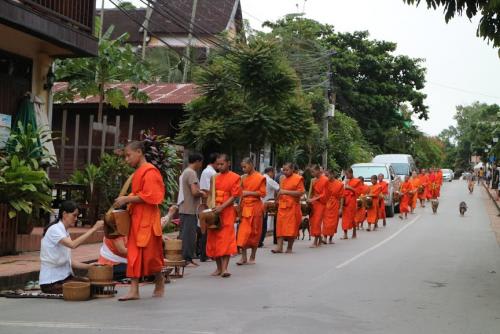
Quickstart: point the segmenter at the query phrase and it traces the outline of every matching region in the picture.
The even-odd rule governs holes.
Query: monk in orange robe
[[[326,204],[327,200],[326,195],[326,189],[328,182],[328,178],[324,174],[320,166],[316,165],[311,169],[314,178],[311,182],[311,192],[310,197],[307,202],[312,206],[312,211],[310,217],[310,232],[314,239],[313,244],[310,248],[316,248],[321,246],[322,240],[322,228]]]
[[[232,276],[228,270],[229,261],[231,256],[237,253],[237,248],[235,231],[234,226],[237,216],[237,212],[234,206],[234,201],[241,196],[241,179],[239,175],[229,170],[230,168],[230,160],[227,154],[222,154],[217,157],[216,164],[219,173],[214,176],[216,180],[212,183],[215,187],[215,205],[214,212],[219,215],[220,224],[220,228],[216,229],[208,229],[206,251],[207,256],[215,259],[217,268],[212,274],[212,276],[219,276],[226,278]]]
[[[433,198],[433,183],[435,179],[435,176],[432,170],[433,169],[429,169],[426,175],[428,180],[426,188],[426,199],[429,200]]]
[[[366,219],[367,213],[367,211],[363,200],[363,204],[360,208],[358,207],[357,207],[355,219],[355,222],[358,229],[362,229],[363,228],[363,224]],[[370,191],[370,187],[366,184],[364,182],[364,178],[362,177],[357,178],[359,179],[361,184],[359,188],[358,189],[358,198],[362,200],[364,196],[368,195]]]
[[[418,177],[419,177],[421,185],[420,186],[417,190],[418,199],[420,200],[420,204],[423,209],[425,206],[425,201],[427,197],[427,192],[426,192],[428,181],[428,177],[426,173],[425,169],[421,169],[421,171]]]
[[[298,174],[294,173],[294,167],[293,163],[285,163],[282,169],[284,177],[280,181],[280,189],[278,193],[278,207],[276,232],[277,238],[277,247],[271,251],[274,253],[283,253],[283,245],[285,238],[288,242],[286,253],[292,253],[294,240],[298,235],[299,228],[302,218],[302,214],[300,200],[305,192],[303,177]]]
[[[344,204],[342,210],[342,226],[344,233],[343,240],[348,239],[347,231],[353,228],[352,239],[356,238],[356,226],[355,219],[357,206],[356,202],[360,192],[360,188],[362,185],[360,180],[353,177],[353,171],[350,167],[349,169],[345,171],[344,198]]]
[[[413,188],[412,192],[412,196],[410,204],[411,213],[413,213],[416,207],[418,198],[418,190],[421,185],[421,182],[419,177],[418,176],[416,171],[413,171],[410,180],[411,183]]]
[[[262,199],[266,194],[266,178],[255,170],[253,162],[250,158],[244,158],[241,164],[241,168],[245,174],[242,177],[242,193],[240,203],[241,217],[237,237],[237,245],[241,250],[241,258],[237,265],[255,264],[256,253],[258,248],[262,232],[264,209]],[[247,261],[247,248],[251,249],[250,259]]]
[[[441,169],[437,169],[436,175],[437,187],[437,193],[436,195],[438,199],[440,196],[440,192],[443,182],[443,174]]]
[[[383,219],[383,226],[386,226],[386,212],[384,196],[387,196],[389,193],[389,185],[384,179],[384,174],[380,173],[378,176],[378,180],[380,185],[382,189],[382,195],[384,195],[380,197],[379,204],[379,219]]]
[[[323,221],[323,227],[322,234],[325,238],[329,238],[329,243],[333,245],[333,237],[337,232],[340,213],[340,210],[343,204],[344,189],[344,185],[341,181],[336,178],[336,173],[332,170],[328,170],[328,181],[326,187],[326,203]]]
[[[161,273],[164,264],[162,232],[159,204],[163,202],[165,195],[165,188],[162,176],[158,169],[146,161],[144,143],[135,141],[128,144],[125,150],[126,161],[131,166],[136,168],[131,184],[132,192],[129,196],[122,196],[115,199],[114,207],[118,208],[127,205],[131,216],[131,225],[127,245],[127,277],[132,278],[129,293],[118,300],[123,301],[139,299],[139,279],[144,276],[155,275],[155,288],[152,297],[162,297],[164,293],[164,277]]]
[[[434,169],[429,170],[431,171],[429,175],[429,198],[432,199],[436,199],[438,194],[437,195],[437,190],[438,186],[437,177],[435,172]]]
[[[367,231],[371,231],[371,226],[374,225],[374,230],[378,228],[378,224],[380,204],[380,198],[383,197],[382,192],[383,192],[383,188],[378,181],[377,175],[373,175],[371,178],[372,185],[369,188],[369,196],[372,197],[372,207],[367,209],[367,218],[368,226]]]
[[[400,213],[399,217],[403,220],[403,213],[406,220],[408,212],[410,212],[410,202],[412,197],[413,189],[409,176],[407,176],[409,175],[405,176],[405,180],[401,186],[400,189],[401,196],[400,203]]]

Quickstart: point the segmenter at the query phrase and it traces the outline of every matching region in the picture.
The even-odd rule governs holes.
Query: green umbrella
[[[24,146],[22,150],[26,152],[30,152],[29,158],[38,158],[41,156],[41,152],[40,148],[42,147],[38,132],[34,105],[29,96],[25,96],[21,102],[18,110],[13,117],[11,135],[7,145],[8,153],[13,154],[17,153],[21,149],[19,145]]]

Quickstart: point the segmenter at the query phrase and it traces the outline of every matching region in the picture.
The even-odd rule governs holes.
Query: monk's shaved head
[[[246,164],[254,166],[253,160],[249,157],[244,157],[246,158],[243,158],[241,162],[242,164]]]
[[[230,162],[230,158],[228,154],[224,153],[222,153],[217,156],[217,160],[222,159],[227,162]]]

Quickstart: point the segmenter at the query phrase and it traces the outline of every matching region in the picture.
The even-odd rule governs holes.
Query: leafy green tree
[[[495,47],[500,47],[500,1],[496,0],[425,0],[429,9],[430,8],[436,9],[439,7],[444,7],[445,19],[447,23],[457,15],[461,16],[464,13],[470,20],[477,15],[480,15],[481,17],[477,31],[477,35],[492,42]],[[406,3],[417,6],[423,1],[419,0],[402,0]]]
[[[420,91],[424,88],[425,78],[425,70],[422,66],[423,60],[394,55],[397,44],[389,42],[369,39],[369,32],[337,33],[332,27],[298,15],[289,15],[275,22],[266,22],[265,26],[271,28],[270,35],[278,39],[283,52],[298,74],[303,89],[307,92],[311,91],[325,95],[325,87],[328,82],[328,64],[332,64],[335,87],[337,108],[356,120],[363,131],[364,136],[375,149],[384,152],[390,150],[385,144],[390,137],[386,130],[393,127],[402,128],[413,114],[426,120],[428,111],[424,103],[425,95]],[[401,115],[400,110],[402,105],[408,105],[409,116]],[[318,122],[323,115],[317,110],[316,114]],[[334,56],[332,50],[337,51]]]
[[[124,10],[132,10],[137,8],[132,2],[128,1],[124,1],[119,4],[118,3],[118,7]]]
[[[412,154],[417,163],[419,168],[442,167],[445,157],[444,145],[438,138],[421,135],[416,140]]]
[[[488,145],[492,145],[492,139],[499,134],[499,127],[498,116],[500,112],[500,106],[496,104],[490,105],[483,103],[476,102],[468,106],[458,106],[455,118],[457,122],[456,131],[456,168],[463,169],[467,169],[471,166],[469,162],[472,155],[479,155],[485,160],[492,152],[484,152]],[[493,153],[498,156],[500,148],[498,144],[493,147]]]
[[[126,95],[123,91],[110,85],[114,83],[127,82],[131,83],[128,93],[132,99],[141,102],[147,102],[148,96],[143,92],[139,91],[137,84],[149,82],[151,78],[151,73],[148,67],[138,56],[134,51],[131,45],[126,43],[128,35],[124,34],[113,40],[109,39],[114,27],[110,27],[99,42],[98,57],[65,59],[56,61],[56,80],[69,83],[67,89],[56,93],[54,98],[57,102],[64,103],[73,102],[76,96],[84,98],[88,96],[99,96],[98,111],[98,122],[102,121],[103,110],[104,104],[108,104],[115,109],[128,106]]]
[[[146,60],[152,73],[152,80],[160,82],[182,82],[182,60],[178,54],[171,50],[167,48],[161,47],[154,47],[152,48],[148,48],[146,52]]]
[[[275,41],[263,38],[255,38],[246,45],[238,45],[238,52],[216,54],[209,60],[207,69],[199,69],[195,80],[199,85],[203,95],[188,105],[186,117],[180,126],[180,132],[177,139],[180,143],[200,150],[214,144],[224,150],[233,149],[250,149],[257,151],[263,148],[265,144],[278,145],[284,144],[291,145],[296,142],[307,138],[314,126],[310,106],[300,90],[295,73],[281,53]]]

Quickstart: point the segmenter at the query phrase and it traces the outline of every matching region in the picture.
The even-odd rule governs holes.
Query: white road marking
[[[363,256],[380,247],[388,242],[394,238],[408,228],[418,220],[421,216],[419,215],[412,220],[403,227],[393,234],[380,242],[377,244],[365,250],[348,260],[337,266],[336,265],[336,269],[340,269],[346,266],[355,261]]]

